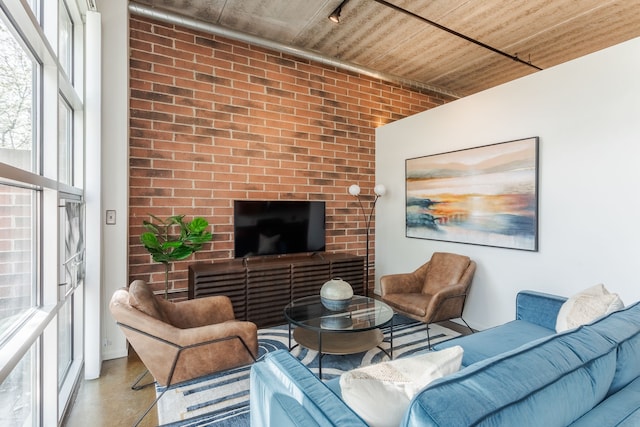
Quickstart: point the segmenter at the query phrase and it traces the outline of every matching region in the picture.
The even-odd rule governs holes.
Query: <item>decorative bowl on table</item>
[[[349,283],[339,278],[335,278],[324,283],[320,291],[321,301],[326,308],[332,311],[341,311],[346,309],[351,302],[353,295],[353,289]]]
[[[341,314],[334,314],[327,316],[323,316],[321,319],[321,328],[326,329],[338,330],[343,329],[350,329],[353,325],[353,321],[348,312]]]

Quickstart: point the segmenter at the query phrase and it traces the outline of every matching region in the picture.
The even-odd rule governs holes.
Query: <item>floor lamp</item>
[[[357,198],[365,221],[366,233],[366,246],[365,269],[365,284],[364,288],[365,294],[368,298],[369,272],[369,241],[371,220],[373,215],[378,198],[382,196],[386,193],[386,189],[384,185],[380,184],[375,185],[374,190],[375,197],[368,212],[366,210],[360,195],[361,189],[359,185],[353,183],[348,190],[351,195]]]

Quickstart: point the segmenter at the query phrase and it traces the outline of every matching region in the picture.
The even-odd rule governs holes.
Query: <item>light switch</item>
[[[106,213],[106,224],[109,225],[115,225],[116,223],[116,210],[107,210]]]

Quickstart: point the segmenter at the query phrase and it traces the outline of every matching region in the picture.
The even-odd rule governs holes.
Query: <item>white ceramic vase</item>
[[[333,311],[341,311],[346,309],[349,305],[353,296],[353,289],[349,283],[339,278],[335,278],[324,283],[320,291],[321,301],[326,308]]]

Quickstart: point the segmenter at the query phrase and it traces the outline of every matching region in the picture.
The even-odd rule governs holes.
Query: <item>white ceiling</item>
[[[344,4],[338,25],[327,18],[344,0],[137,0],[132,2],[159,11],[168,12],[314,53],[419,84],[459,96],[465,96],[562,63],[640,36],[640,0],[389,0],[387,5],[384,0],[349,0]],[[454,34],[430,24],[425,19],[459,34]],[[411,14],[392,8],[389,4],[407,10]],[[461,36],[475,40],[485,46],[467,40]]]

